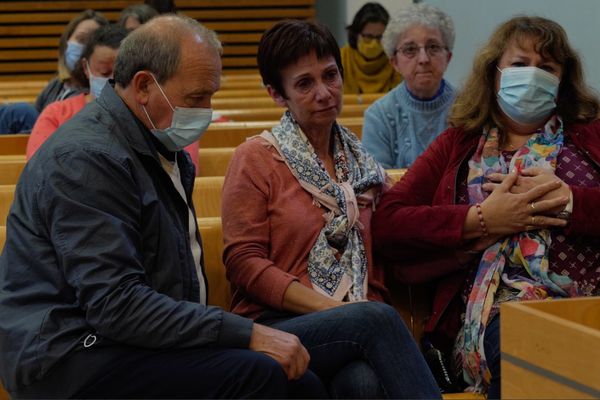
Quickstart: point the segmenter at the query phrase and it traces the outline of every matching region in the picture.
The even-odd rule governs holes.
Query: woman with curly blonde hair
[[[426,337],[456,361],[454,370],[474,391],[488,391],[488,398],[500,397],[499,306],[503,302],[600,294],[600,277],[596,260],[600,258],[600,227],[596,222],[600,215],[600,134],[599,101],[584,82],[581,61],[570,45],[562,27],[554,21],[534,16],[517,16],[501,24],[475,58],[473,70],[456,100],[449,119],[451,127],[438,137],[393,189],[384,194],[373,220],[374,243],[383,254],[397,260],[395,277],[406,283],[436,282],[433,312],[426,325]]]

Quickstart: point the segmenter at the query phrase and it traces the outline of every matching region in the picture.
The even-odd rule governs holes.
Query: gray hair
[[[389,21],[382,38],[382,45],[387,56],[391,58],[394,54],[399,38],[410,28],[416,25],[425,26],[431,28],[436,29],[440,32],[445,45],[451,52],[453,48],[455,39],[455,30],[453,21],[449,16],[438,8],[427,4],[419,3],[410,6],[400,12]]]
[[[172,15],[156,17],[132,32],[122,43],[115,63],[114,74],[115,82],[124,88],[128,86],[136,73],[143,70],[151,71],[161,85],[175,74],[179,65],[182,38],[188,35],[196,34],[206,41],[207,45],[222,54],[222,46],[215,32],[205,27],[195,20],[186,16],[172,14]]]

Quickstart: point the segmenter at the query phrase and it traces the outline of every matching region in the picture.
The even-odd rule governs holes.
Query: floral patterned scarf
[[[479,266],[468,300],[464,324],[463,373],[466,382],[470,384],[472,390],[480,392],[489,384],[490,375],[485,358],[483,342],[484,332],[494,307],[501,301],[514,300],[541,299],[556,296],[566,297],[573,294],[576,288],[570,278],[549,271],[548,253],[551,242],[550,231],[546,229],[521,232],[505,238],[494,244],[484,251]],[[507,165],[499,147],[498,129],[492,129],[483,133],[476,151],[469,163],[468,186],[470,204],[481,202],[488,196],[481,188],[488,175],[494,173],[506,174],[515,169],[520,170],[535,166],[555,169],[558,155],[563,145],[563,134],[562,121],[557,117],[553,117],[544,127],[530,137],[526,144],[517,151]],[[501,291],[510,295],[500,295]]]
[[[360,231],[359,206],[369,206],[375,203],[375,198],[385,179],[385,171],[363,148],[359,140],[344,127],[335,123],[333,127],[333,145],[335,167],[337,182],[331,179],[307,138],[293,118],[290,112],[286,111],[279,123],[271,132],[264,132],[260,135],[275,147],[302,187],[312,194],[316,205],[323,207],[328,211],[324,214],[325,224],[309,254],[308,263],[309,276],[314,289],[323,294],[338,300],[346,298],[351,301],[367,299],[367,256]]]

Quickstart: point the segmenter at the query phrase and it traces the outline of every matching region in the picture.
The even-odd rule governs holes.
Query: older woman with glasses
[[[451,59],[455,34],[453,22],[449,16],[437,8],[426,4],[415,4],[398,14],[387,26],[382,39],[383,47],[393,66],[403,77],[404,81],[393,90],[370,106],[366,111],[362,138],[365,148],[386,168],[402,168],[409,167],[439,133],[446,129],[448,113],[455,97],[455,89],[442,78]]]
[[[347,27],[348,37],[348,44],[341,49],[341,56],[344,73],[344,93],[376,93],[387,92],[396,87],[401,80],[401,76],[391,65],[381,43],[383,33],[389,20],[389,15],[383,6],[374,2],[370,2],[363,5],[354,16],[352,24]]]

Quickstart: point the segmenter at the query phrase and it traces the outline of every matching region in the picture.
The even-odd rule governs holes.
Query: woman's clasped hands
[[[508,174],[491,174],[487,176],[489,182],[483,184],[483,189],[491,193],[487,199],[481,203],[481,207],[485,222],[490,235],[506,235],[528,230],[552,227],[564,227],[568,222],[555,216],[563,210],[570,200],[570,188],[555,175],[553,171],[537,167],[530,167],[519,172],[515,170]]]

